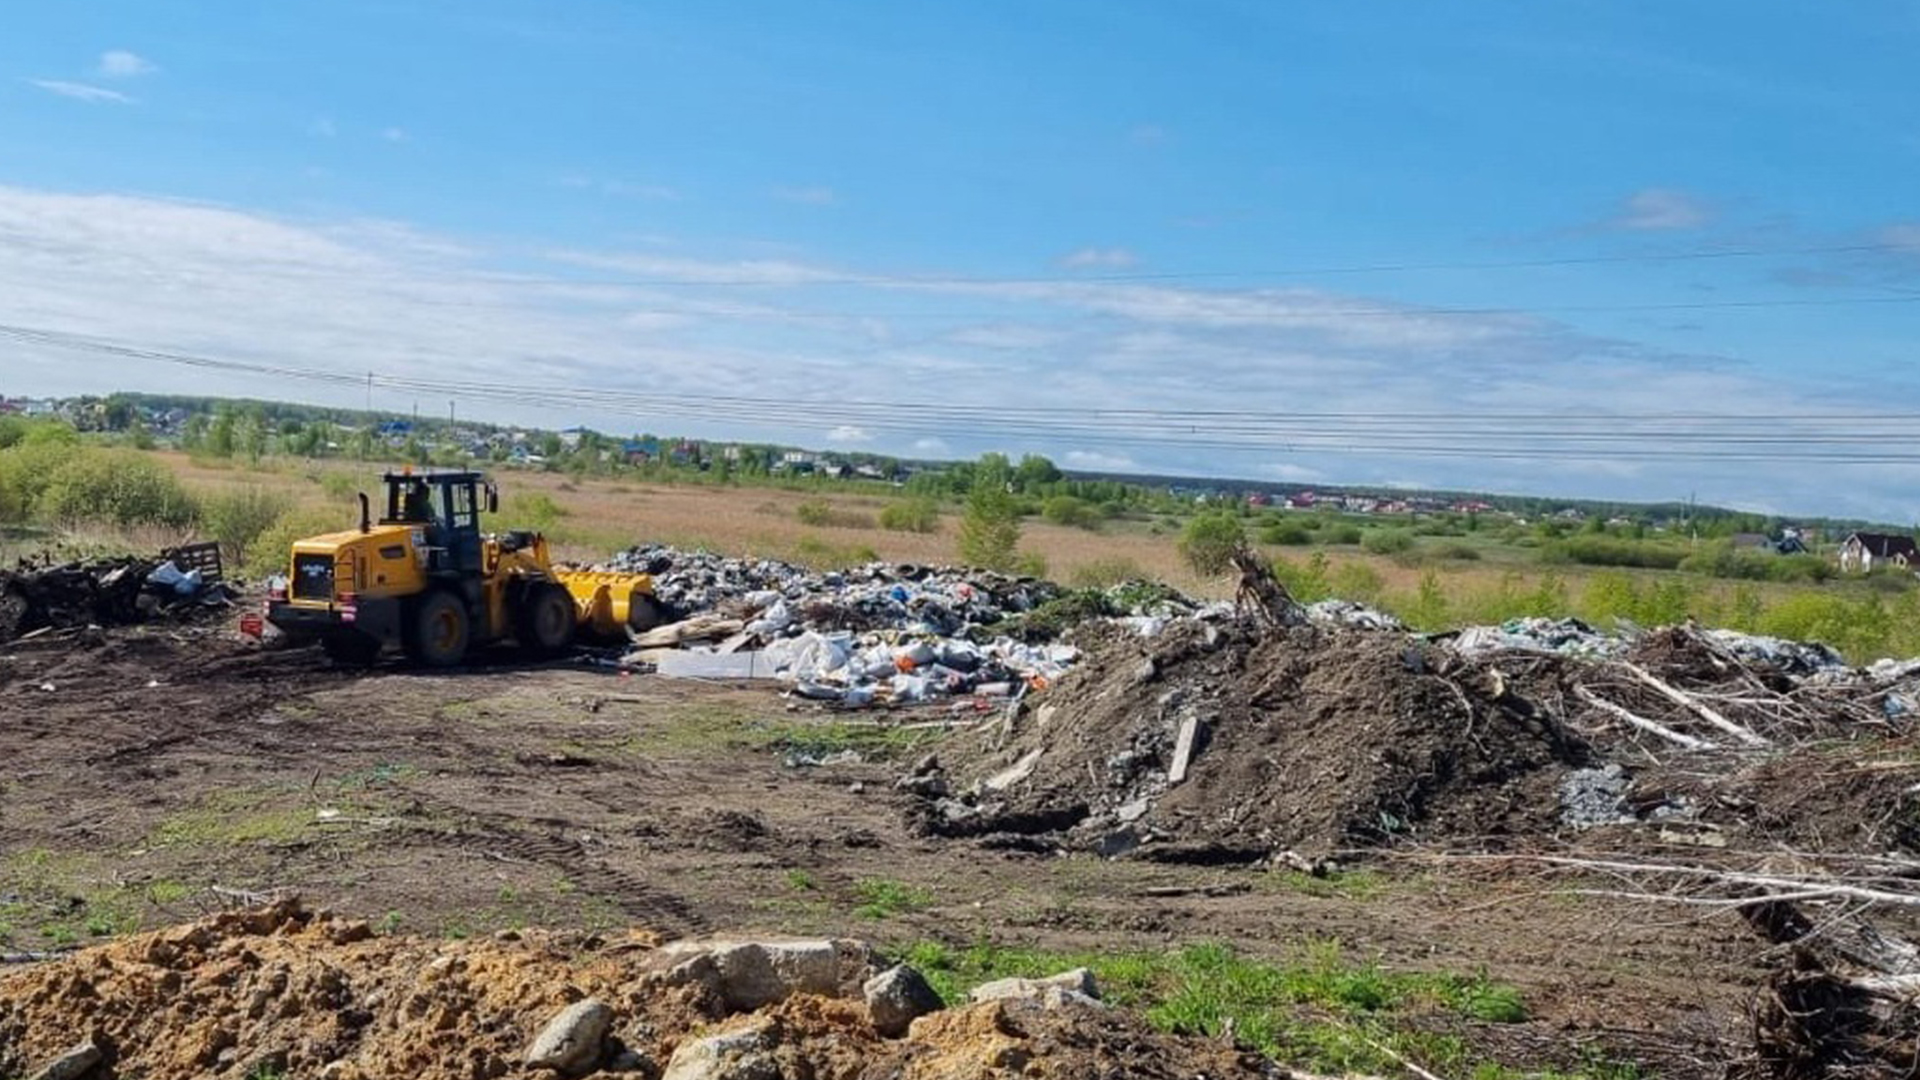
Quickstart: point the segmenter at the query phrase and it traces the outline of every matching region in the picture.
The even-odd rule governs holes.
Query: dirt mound
[[[1236,622],[1188,622],[1149,638],[1110,630],[1087,644],[1088,659],[1047,696],[1049,703],[1021,720],[1004,746],[966,770],[979,787],[972,804],[948,797],[922,809],[925,831],[948,835],[1049,831],[1071,823],[1073,840],[1109,852],[1233,862],[1288,849],[1308,856],[1406,837],[1494,836],[1552,831],[1558,815],[1555,783],[1565,770],[1587,762],[1588,747],[1483,666],[1403,635],[1311,627],[1266,633]]]
[[[605,1003],[609,1022],[583,1070],[658,1075],[687,1059],[752,1051],[754,1065],[784,1076],[948,1078],[996,1076],[1272,1076],[1257,1060],[1216,1042],[1156,1035],[1127,1015],[1088,1005],[995,1002],[924,1016],[901,1039],[878,1034],[864,1002],[845,989],[793,994],[745,1011],[698,966],[684,943],[668,949],[640,931],[617,939],[528,931],[470,942],[376,935],[363,923],[307,912],[291,901],[122,940],[0,976],[0,1074],[30,1074],[89,1039],[103,1059],[87,1076],[291,1076],[455,1078],[556,1075],[525,1063],[529,1047],[562,1010],[589,999]],[[778,960],[762,967],[761,980],[787,974]],[[830,956],[864,951],[855,943],[834,943]]]

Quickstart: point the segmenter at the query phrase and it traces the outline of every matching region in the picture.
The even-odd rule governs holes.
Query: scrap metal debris
[[[56,564],[23,560],[11,570],[0,570],[0,643],[47,631],[81,627],[125,625],[152,621],[186,619],[229,607],[238,594],[224,582],[217,553],[209,544],[169,551],[154,559],[134,557],[105,558]]]

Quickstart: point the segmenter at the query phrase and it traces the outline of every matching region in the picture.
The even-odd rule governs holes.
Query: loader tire
[[[562,586],[551,583],[537,583],[525,590],[516,613],[516,637],[522,649],[540,655],[553,655],[566,649],[572,643],[576,621],[576,609],[571,594]]]
[[[439,668],[455,666],[465,659],[470,643],[471,626],[468,611],[459,598],[449,592],[437,590],[426,593],[414,604],[404,627],[403,646],[408,658],[421,666]]]

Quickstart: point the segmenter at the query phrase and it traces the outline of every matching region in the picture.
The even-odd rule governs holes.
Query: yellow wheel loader
[[[509,639],[528,652],[549,655],[569,647],[578,632],[609,638],[657,626],[664,616],[649,575],[566,570],[551,564],[546,538],[532,532],[481,533],[480,515],[497,511],[498,491],[479,471],[408,471],[384,473],[384,509],[376,521],[367,494],[361,493],[359,528],[295,541],[284,581],[271,585],[265,618],[296,641],[319,640],[331,658],[346,663],[370,663],[384,648],[397,647],[416,663],[434,668],[458,665],[476,646]]]

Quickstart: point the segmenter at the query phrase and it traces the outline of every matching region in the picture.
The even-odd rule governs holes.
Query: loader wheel
[[[446,591],[432,591],[420,598],[414,606],[403,640],[407,656],[416,663],[428,667],[448,667],[462,663],[468,650],[470,635],[468,611],[457,597]]]
[[[527,591],[516,614],[516,636],[522,648],[538,654],[549,655],[562,651],[571,644],[574,636],[576,608],[571,595],[564,587],[549,583],[532,585]]]

